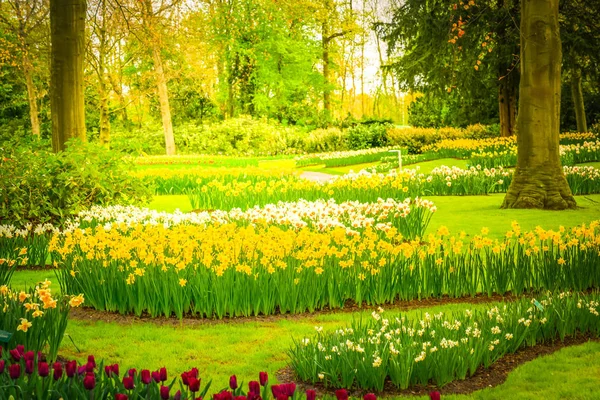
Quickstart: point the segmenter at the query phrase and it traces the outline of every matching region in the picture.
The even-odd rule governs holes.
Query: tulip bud
[[[21,354],[17,349],[12,349],[14,350],[10,350],[9,352],[14,362],[19,362],[22,356],[22,352]]]
[[[169,387],[167,386],[161,386],[160,389],[160,395],[162,400],[169,400],[170,396],[169,395]]]
[[[88,364],[91,364],[95,369],[96,365],[95,359],[93,355],[89,355],[88,358]]]
[[[32,360],[26,360],[25,363],[25,371],[27,375],[31,375],[33,373],[34,367],[34,361]]]
[[[306,396],[307,400],[315,400],[316,398],[316,394],[315,390],[309,389],[306,392]]]
[[[20,377],[21,373],[21,365],[19,364],[13,364],[9,366],[9,374],[11,379],[17,379]]]
[[[66,364],[66,373],[69,378],[71,378],[75,376],[77,369],[77,362],[74,360],[70,361],[69,360]]]
[[[377,400],[377,398],[375,394],[371,393],[368,393],[364,395],[363,400]]]
[[[29,361],[29,360],[33,361],[35,357],[35,353],[32,351],[28,351],[22,355],[25,361]]]
[[[63,372],[62,364],[59,362],[55,362],[53,365],[53,377],[55,381],[59,380],[62,376]]]
[[[48,363],[44,362],[39,362],[38,365],[38,372],[39,376],[43,377],[47,377],[49,374],[49,367]]]
[[[338,389],[340,390],[336,390],[335,393],[337,400],[348,400],[349,396],[347,390],[345,389]]]
[[[4,372],[5,368],[5,360],[1,359],[3,360],[0,360],[0,374],[2,374]]]
[[[85,389],[89,391],[93,390],[95,388],[96,384],[95,376],[92,372],[87,372],[83,380],[83,384]]]
[[[25,351],[24,345],[18,345],[17,344],[16,349],[19,353],[21,355],[23,355]]]
[[[180,400],[181,398],[181,392],[179,389],[174,396],[173,399],[174,400]]]
[[[233,390],[237,389],[238,387],[237,379],[236,375],[232,375],[230,378],[229,383],[230,388]]]
[[[142,370],[141,373],[141,379],[142,383],[146,384],[146,385],[150,384],[151,380],[152,380],[151,375],[149,370]]]
[[[137,372],[138,371],[134,368],[128,370],[128,374],[130,377],[134,377]]]
[[[159,373],[161,383],[167,381],[167,372],[166,368],[162,367],[164,368],[160,368]]]
[[[128,396],[125,394],[115,394],[115,400],[128,400]]]
[[[432,391],[434,392],[430,392],[429,395],[431,400],[440,400],[441,396],[440,392],[436,391]]]
[[[124,385],[125,389],[129,390],[133,390],[134,388],[134,380],[132,376],[125,376],[122,381],[123,385]]]
[[[268,380],[268,376],[267,372],[260,372],[259,375],[259,379],[260,385],[264,387],[267,384]]]
[[[258,381],[250,381],[249,384],[249,392],[253,394],[260,394],[260,385]]]
[[[200,380],[196,378],[192,377],[190,378],[189,379],[189,387],[190,391],[194,393],[199,391],[200,385]]]

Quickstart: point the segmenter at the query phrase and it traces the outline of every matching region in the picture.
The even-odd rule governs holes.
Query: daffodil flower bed
[[[255,167],[235,168],[196,168],[174,169],[164,168],[139,170],[132,173],[134,177],[141,179],[148,185],[152,187],[156,195],[177,194],[184,194],[190,190],[209,183],[210,182],[217,181],[224,185],[233,182],[249,182],[255,184],[259,182],[269,182],[273,180],[293,175],[298,175],[300,171],[295,171],[291,169],[263,169]]]
[[[426,384],[432,381],[439,386],[473,375],[480,366],[488,367],[495,361],[506,354],[513,353],[526,346],[564,339],[569,336],[587,334],[596,337],[600,334],[599,302],[600,296],[597,292],[588,295],[567,292],[554,295],[548,294],[537,300],[523,299],[515,302],[500,304],[487,310],[432,314],[426,313],[415,319],[408,319],[402,315],[389,315],[382,310],[374,311],[368,321],[356,320],[348,327],[331,332],[318,328],[314,336],[297,341],[290,350],[291,365],[301,380],[314,383],[320,382],[333,387],[371,389],[382,390],[386,381],[390,381],[401,390],[417,384]]]
[[[357,201],[349,201],[339,204],[333,199],[310,202],[305,200],[290,203],[280,202],[262,207],[256,206],[247,210],[235,209],[228,211],[219,210],[188,213],[170,213],[138,208],[131,206],[94,207],[88,211],[80,212],[69,224],[69,229],[92,227],[115,223],[123,223],[131,225],[140,223],[169,226],[180,224],[209,225],[221,225],[234,222],[242,226],[255,225],[278,226],[284,228],[297,229],[308,227],[313,230],[326,231],[337,227],[353,229],[360,232],[369,226],[374,226],[379,231],[385,232],[394,226],[403,237],[412,238],[424,235],[431,218],[437,209],[433,202],[417,198],[413,200],[409,198],[401,202],[390,199],[379,199],[373,203],[361,203]]]
[[[13,334],[8,345],[23,344],[33,351],[41,351],[46,350],[51,358],[55,358],[67,326],[69,311],[71,307],[79,307],[84,301],[83,295],[73,296],[54,296],[50,287],[51,282],[47,280],[28,291],[15,291],[4,285],[0,287],[0,329]]]
[[[400,172],[393,170],[388,173],[371,172],[366,170],[337,177],[326,182],[317,182],[291,176],[255,182],[249,181],[232,181],[226,184],[219,180],[214,180],[189,191],[188,197],[194,209],[218,209],[229,210],[233,208],[247,209],[257,205],[262,206],[279,201],[293,202],[301,199],[312,200],[333,198],[338,202],[357,200],[364,203],[377,201],[378,197],[401,199],[436,195],[483,195],[491,193],[505,193],[512,180],[513,171],[501,167],[485,168],[478,165],[465,169],[444,166],[436,168],[429,174],[421,174],[418,168],[404,170]],[[565,168],[564,172],[575,194],[600,193],[600,187],[598,179],[599,171],[591,167]]]
[[[516,222],[502,241],[488,239],[486,230],[467,242],[464,235],[451,236],[444,226],[434,235],[408,240],[394,227],[381,229],[376,226],[366,226],[361,232],[350,228],[336,227],[323,231],[307,227],[297,229],[259,224],[243,226],[233,223],[201,225],[115,224],[65,231],[52,237],[50,247],[60,267],[59,278],[63,291],[85,294],[86,303],[97,309],[156,316],[173,314],[180,318],[187,314],[210,317],[264,315],[301,312],[343,307],[347,302],[377,304],[447,295],[453,297],[527,292],[533,290],[583,290],[600,285],[600,225],[598,221],[571,230],[547,231],[540,229],[523,233]]]

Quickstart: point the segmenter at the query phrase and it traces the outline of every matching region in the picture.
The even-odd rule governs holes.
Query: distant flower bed
[[[563,340],[567,337],[587,334],[596,337],[600,334],[599,293],[589,295],[565,292],[555,295],[549,294],[541,297],[539,301],[525,299],[500,305],[484,310],[432,314],[426,313],[412,320],[401,315],[389,315],[381,310],[372,313],[372,318],[366,321],[358,320],[348,327],[330,333],[318,328],[315,335],[296,342],[289,353],[291,357],[291,365],[301,380],[315,383],[320,382],[329,387],[372,389],[382,390],[386,381],[390,381],[399,388],[404,389],[417,384],[425,385],[432,381],[440,387],[452,381],[472,376],[480,366],[488,367],[502,356],[515,352],[524,347],[556,340]]]

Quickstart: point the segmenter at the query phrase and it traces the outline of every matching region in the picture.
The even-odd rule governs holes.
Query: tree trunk
[[[330,70],[329,47],[329,31],[328,26],[326,22],[322,23],[322,51],[323,73],[324,84],[323,95],[323,109],[329,116],[331,112],[331,91],[329,86],[330,84]]]
[[[52,49],[51,56],[51,85],[50,89],[52,124],[52,145],[55,152],[64,150],[66,141],[72,138],[86,139],[84,99],[84,76],[83,71],[85,47],[85,34],[86,0],[50,0],[51,38]]]
[[[39,113],[37,103],[37,91],[35,85],[33,81],[33,67],[29,58],[27,54],[23,58],[23,69],[27,90],[29,107],[30,119],[32,128],[32,132],[34,136],[40,137],[40,132],[41,132],[39,120]]]
[[[521,0],[521,71],[517,141],[518,149],[518,160],[512,183],[505,197],[502,208],[533,208],[558,210],[576,207],[576,203],[562,170],[559,152],[559,120],[561,85],[561,69],[562,55],[558,17],[559,0]]]
[[[166,154],[169,155],[175,155],[176,151],[175,147],[174,138],[171,115],[166,77],[164,71],[160,52],[160,48],[154,44],[153,49],[154,70],[155,70],[157,84],[163,129],[165,138]]]
[[[498,95],[500,127],[501,137],[508,137],[515,134],[516,122],[516,95],[515,90],[511,82],[507,81],[500,84],[498,90]]]
[[[109,117],[108,100],[108,92],[106,83],[105,78],[101,76],[99,79],[100,80],[98,92],[99,98],[100,119],[99,122],[99,140],[101,144],[108,147],[110,143],[110,131],[111,129]]]
[[[573,75],[571,81],[571,92],[576,116],[577,130],[579,132],[586,132],[588,131],[586,118],[585,111],[581,80],[581,72],[577,67],[573,71]]]

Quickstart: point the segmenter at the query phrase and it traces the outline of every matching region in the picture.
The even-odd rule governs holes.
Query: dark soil
[[[481,389],[498,386],[505,382],[509,373],[522,364],[538,357],[549,355],[565,347],[582,344],[591,341],[599,341],[598,339],[585,335],[574,337],[567,337],[564,342],[557,341],[553,343],[541,344],[531,347],[526,347],[513,354],[508,354],[498,360],[487,369],[481,366],[474,375],[463,380],[457,380],[449,383],[441,388],[432,383],[427,385],[418,385],[401,391],[388,380],[382,392],[377,392],[378,396],[396,396],[400,395],[409,396],[423,396],[433,391],[437,391],[444,395],[451,394],[468,394]],[[334,395],[335,389],[325,388],[323,384],[300,383],[291,367],[286,367],[276,373],[276,377],[282,382],[296,382],[298,390],[315,389],[319,397],[325,394]],[[359,389],[349,390],[350,396],[360,398],[370,391]]]
[[[153,323],[157,325],[188,326],[195,326],[209,324],[241,323],[252,322],[274,322],[282,319],[293,320],[311,318],[321,315],[326,315],[334,313],[350,313],[361,311],[376,310],[379,306],[397,311],[406,311],[415,309],[426,308],[450,304],[477,304],[516,300],[521,297],[508,294],[503,296],[497,295],[489,296],[480,294],[473,297],[451,298],[446,296],[439,298],[430,298],[421,300],[399,301],[389,304],[371,306],[364,304],[360,306],[349,300],[344,307],[332,309],[328,307],[318,311],[293,314],[287,314],[262,315],[247,317],[227,317],[220,319],[189,315],[180,320],[175,317],[152,317],[146,313],[139,317],[132,314],[123,315],[115,312],[96,310],[90,307],[72,308],[70,314],[70,318],[85,321],[93,321],[114,322],[122,324],[130,324],[138,322],[145,323]]]

